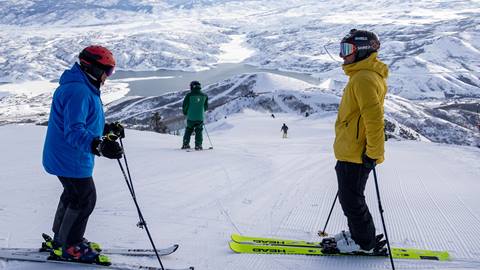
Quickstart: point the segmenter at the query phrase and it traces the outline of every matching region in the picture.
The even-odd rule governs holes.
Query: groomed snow
[[[220,44],[220,51],[222,52],[218,57],[218,63],[240,63],[255,53],[255,50],[247,47],[246,45],[246,39],[245,35],[230,35],[231,41],[227,43]]]
[[[257,74],[258,78],[257,81],[260,82],[256,84],[253,90],[257,93],[267,92],[271,92],[273,90],[285,90],[302,91],[306,89],[315,87],[316,85],[311,84],[301,80],[285,76],[275,74],[271,73],[261,72]]]
[[[268,114],[247,111],[206,125],[215,150],[189,153],[179,150],[181,137],[131,130],[127,130],[124,142],[138,200],[158,247],[176,243],[181,245],[177,252],[163,259],[165,266],[173,268],[193,265],[197,269],[228,270],[260,269],[264,270],[303,269],[390,269],[389,260],[381,258],[324,257],[233,254],[228,247],[229,235],[233,233],[317,240],[316,232],[323,226],[336,191],[335,161],[332,153],[334,114],[312,115],[307,118],[278,113],[274,119]],[[480,150],[475,148],[407,141],[388,141],[386,145],[386,162],[378,167],[378,175],[387,226],[392,245],[449,251],[458,261],[444,262],[396,260],[397,269],[478,269],[480,265],[480,166]],[[2,192],[0,198],[0,247],[35,247],[39,245],[41,232],[49,232],[61,189],[58,179],[44,172],[41,165],[41,154],[46,127],[26,125],[9,125],[0,127],[0,139],[3,143],[0,157]],[[101,243],[106,247],[150,247],[145,232],[135,226],[139,219],[116,161],[98,158],[94,175],[97,188],[98,200],[86,233],[87,238]],[[88,266],[57,266],[0,260],[0,269],[19,270],[84,269]],[[382,231],[373,182],[371,178],[367,185],[366,197],[379,232]],[[334,233],[346,228],[346,221],[338,204],[326,231]],[[118,256],[111,259],[126,262],[159,266],[154,258],[129,258]],[[288,139],[281,139],[280,128],[283,122],[290,126]],[[205,136],[204,146],[210,146],[209,139]]]

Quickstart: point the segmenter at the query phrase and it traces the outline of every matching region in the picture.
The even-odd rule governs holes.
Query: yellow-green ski
[[[304,255],[331,256],[331,254],[322,254],[320,246],[320,242],[312,242],[284,239],[243,236],[236,234],[232,234],[231,237],[234,242],[230,242],[230,248],[234,251],[240,253],[271,254],[298,255]],[[392,257],[396,259],[438,260],[445,261],[450,259],[448,252],[444,251],[436,251],[407,248],[392,248]],[[354,254],[335,254],[338,255],[347,255],[351,256]],[[353,255],[356,256],[373,256],[371,255]],[[378,256],[381,257],[388,257],[386,256]]]
[[[320,248],[315,248],[292,246],[280,246],[266,245],[244,244],[231,241],[230,244],[230,248],[234,251],[238,253],[245,253],[266,254],[270,254],[293,255],[326,255],[322,253]]]
[[[238,234],[231,234],[231,237],[232,241],[239,243],[251,244],[266,245],[277,245],[296,246],[311,247],[315,247],[317,248],[321,246],[321,242],[311,242],[299,240],[295,240],[275,238],[256,237],[240,235]]]

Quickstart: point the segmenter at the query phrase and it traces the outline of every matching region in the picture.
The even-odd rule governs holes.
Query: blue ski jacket
[[[94,154],[92,153],[91,146],[92,141],[102,135],[105,121],[102,101],[100,97],[100,92],[88,79],[86,75],[76,62],[71,69],[64,72],[59,81],[60,85],[54,93],[51,108],[43,152],[43,164],[44,168],[48,173],[59,176],[75,178],[84,178],[92,176],[94,165]]]

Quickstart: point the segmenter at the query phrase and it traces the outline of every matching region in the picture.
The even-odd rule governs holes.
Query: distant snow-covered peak
[[[302,91],[311,88],[315,87],[315,85],[293,78],[276,74],[264,72],[256,74],[256,82],[252,90],[257,93],[271,92],[279,90]]]

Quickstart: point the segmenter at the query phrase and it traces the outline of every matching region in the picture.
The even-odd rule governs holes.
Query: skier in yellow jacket
[[[345,215],[348,220],[349,231],[344,231],[336,235],[337,247],[341,252],[350,253],[360,252],[371,253],[378,248],[373,220],[365,201],[364,190],[370,172],[376,164],[380,164],[384,159],[384,100],[387,90],[386,80],[388,76],[388,66],[377,59],[377,52],[380,47],[380,41],[374,33],[368,31],[352,29],[349,34],[341,40],[340,56],[344,59],[343,69],[349,80],[344,90],[335,125],[335,135],[334,150],[337,163],[335,167],[338,183],[338,197]]]

